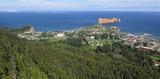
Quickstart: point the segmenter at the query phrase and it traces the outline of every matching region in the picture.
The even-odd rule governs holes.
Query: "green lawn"
[[[160,60],[160,57],[156,56],[150,56],[153,61],[155,61]]]

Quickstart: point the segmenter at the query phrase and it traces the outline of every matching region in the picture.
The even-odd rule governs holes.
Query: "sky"
[[[0,11],[32,11],[30,10],[37,11],[48,11],[65,10],[73,10],[95,11],[109,11],[107,10],[116,11],[160,11],[160,0],[0,0]]]

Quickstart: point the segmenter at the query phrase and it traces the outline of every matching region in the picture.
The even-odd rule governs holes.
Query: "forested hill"
[[[133,49],[129,46],[122,45],[121,43],[117,42],[113,42],[113,45],[107,44],[103,46],[99,47],[95,49],[86,44],[81,44],[80,39],[76,38],[70,38],[65,40],[51,41],[42,40],[40,41],[29,41],[25,39],[21,39],[16,36],[16,32],[15,30],[5,29],[0,29],[0,79],[160,79],[160,69],[153,66],[153,62],[151,60],[148,55],[149,54],[148,52],[144,52],[136,49]]]

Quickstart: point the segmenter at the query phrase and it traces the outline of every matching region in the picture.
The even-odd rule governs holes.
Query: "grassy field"
[[[160,60],[160,57],[156,56],[150,56],[153,61],[155,61]]]

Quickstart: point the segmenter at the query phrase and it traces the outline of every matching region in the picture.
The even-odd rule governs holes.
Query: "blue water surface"
[[[160,35],[160,12],[125,12],[107,11],[62,11],[60,12],[0,12],[0,27],[19,28],[20,28],[26,25],[31,25],[35,27],[38,31],[46,31],[65,30],[69,30],[78,28],[83,27],[85,27],[97,24],[98,19],[99,17],[110,18],[114,17],[122,19],[120,23],[113,24],[119,27],[122,31],[126,32],[137,33],[141,33],[145,32],[157,35]]]

